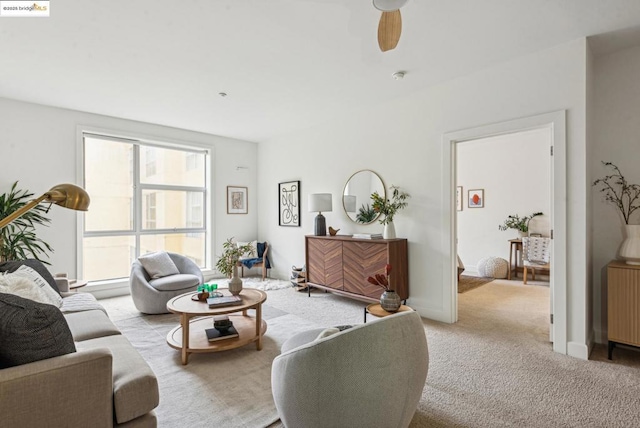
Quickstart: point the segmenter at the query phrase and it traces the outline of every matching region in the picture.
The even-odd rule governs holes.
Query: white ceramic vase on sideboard
[[[627,264],[640,265],[640,225],[625,225],[625,238],[620,247],[619,254],[622,259],[626,261]]]
[[[396,237],[395,229],[394,224],[393,222],[390,222],[384,225],[383,234],[383,238],[386,239],[395,239]]]

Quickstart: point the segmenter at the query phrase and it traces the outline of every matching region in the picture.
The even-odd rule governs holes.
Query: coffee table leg
[[[188,351],[189,345],[189,318],[187,314],[183,313],[181,314],[182,334],[182,351],[181,349],[182,364],[185,365],[188,363],[188,359],[189,355]]]
[[[262,348],[262,342],[261,325],[262,321],[261,320],[261,304],[258,304],[256,308],[256,334],[258,338],[256,343],[257,349],[257,350],[261,350]]]

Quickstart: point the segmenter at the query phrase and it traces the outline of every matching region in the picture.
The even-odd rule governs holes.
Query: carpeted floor
[[[460,275],[458,283],[458,293],[464,293],[470,291],[488,283],[494,280],[491,278],[478,277],[465,275]]]
[[[606,360],[606,348],[601,344],[595,348],[588,362],[552,352],[548,337],[549,288],[503,280],[495,280],[471,292],[459,294],[459,323],[445,324],[424,319],[430,355],[430,365],[426,386],[410,427],[625,427],[640,426],[640,408],[637,403],[640,386],[640,351],[621,347],[616,349],[613,361]],[[264,312],[268,325],[264,351],[257,352],[251,346],[223,353],[193,355],[188,366],[180,366],[178,352],[165,345],[164,334],[178,322],[175,315],[139,316],[132,307],[129,296],[103,300],[114,321],[148,360],[158,376],[161,389],[161,403],[157,410],[160,427],[187,426],[198,427],[212,426],[281,427],[270,410],[271,401],[269,385],[270,362],[278,353],[279,345],[294,332],[315,326],[361,323],[364,303],[326,293],[314,291],[311,297],[288,288],[269,292]],[[258,386],[245,394],[240,386],[249,381]],[[149,329],[157,332],[158,340],[150,338]]]

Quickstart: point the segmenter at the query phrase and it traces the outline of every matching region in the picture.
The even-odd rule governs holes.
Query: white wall
[[[450,165],[442,165],[444,133],[558,110],[567,109],[567,238],[570,249],[567,255],[567,335],[570,354],[586,358],[587,348],[585,308],[587,275],[585,253],[576,249],[586,248],[585,157],[585,65],[586,40],[581,39],[481,71],[369,109],[354,112],[330,123],[260,144],[258,149],[259,177],[259,202],[262,214],[259,220],[260,236],[272,243],[275,274],[285,278],[292,264],[301,264],[304,259],[304,235],[312,232],[312,213],[307,213],[307,194],[318,192],[332,192],[335,206],[340,206],[337,199],[347,178],[356,170],[368,168],[379,173],[387,185],[399,185],[412,195],[407,209],[399,213],[395,220],[397,235],[409,239],[410,302],[423,316],[445,320],[444,296],[452,285],[443,283],[443,269],[450,265],[443,255],[442,244],[449,232],[442,230],[443,200],[441,192],[443,179],[450,171]],[[276,184],[281,181],[301,179],[302,195],[302,228],[278,228]],[[381,225],[358,226],[350,222],[342,211],[326,212],[327,224],[347,231],[380,232]],[[411,79],[410,71],[404,79]]]
[[[592,158],[590,159],[591,181],[609,174],[610,170],[605,168],[600,161],[610,161],[618,166],[629,183],[640,184],[640,119],[640,85],[638,79],[640,75],[640,45],[607,55],[596,57],[594,71],[594,120]],[[589,191],[592,195],[591,202],[593,243],[592,252],[594,328],[597,342],[605,342],[607,326],[606,264],[617,257],[619,247],[624,237],[623,228],[624,222],[617,209],[609,203],[605,202],[596,188],[590,187]],[[632,215],[631,224],[640,224],[640,211]]]
[[[8,191],[12,183],[18,179],[20,188],[29,190],[39,196],[56,184],[67,182],[81,184],[77,182],[77,126],[88,126],[150,137],[160,141],[165,140],[180,141],[212,148],[214,166],[212,176],[215,223],[212,246],[215,254],[222,254],[222,240],[235,235],[238,239],[249,240],[257,236],[257,222],[256,159],[257,153],[256,144],[232,139],[139,122],[10,100],[0,98],[0,151],[4,165],[0,169],[0,194]],[[50,258],[52,272],[66,272],[72,277],[76,275],[76,246],[77,242],[76,223],[79,213],[54,206],[50,211],[51,225],[38,231],[39,236],[54,247],[55,251]],[[226,215],[226,189],[227,185],[248,186],[249,215]],[[249,168],[237,170],[238,165]]]
[[[549,236],[550,192],[550,153],[551,137],[549,129],[537,129],[465,142],[456,144],[457,170],[457,186],[463,186],[463,210],[457,212],[458,242],[458,253],[464,263],[466,274],[477,274],[477,264],[480,259],[490,256],[500,257],[508,261],[510,245],[507,241],[519,237],[518,231],[511,229],[501,232],[498,228],[508,216],[517,214],[521,217],[537,212],[544,212],[543,216],[536,217],[529,224],[530,232]],[[468,208],[468,191],[472,189],[484,189],[485,204],[483,208]]]

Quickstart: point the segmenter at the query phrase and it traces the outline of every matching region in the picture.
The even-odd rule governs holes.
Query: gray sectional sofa
[[[66,278],[55,280],[64,302],[59,310],[63,316],[53,322],[59,323],[64,319],[72,336],[77,351],[12,367],[0,369],[0,413],[3,427],[110,427],[114,426],[133,427],[157,427],[157,422],[154,410],[159,403],[159,393],[157,379],[151,368],[112,322],[103,308],[92,295],[85,293],[69,293]],[[5,302],[14,303],[13,296],[5,295]]]

